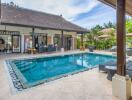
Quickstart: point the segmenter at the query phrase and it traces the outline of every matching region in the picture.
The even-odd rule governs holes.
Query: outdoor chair
[[[107,70],[106,66],[115,66],[116,68],[117,64],[116,61],[110,61],[108,62],[104,63],[106,64],[100,64],[99,67],[99,71],[107,72],[108,68]],[[132,61],[127,61],[126,68],[126,75],[129,75],[130,78],[132,78]]]
[[[109,49],[110,51],[111,52],[116,52],[117,50],[117,46],[113,46]]]
[[[3,52],[5,48],[5,45],[4,44],[0,44],[0,51],[2,51]]]
[[[88,48],[90,52],[93,52],[95,48],[95,46],[89,46]]]
[[[110,61],[109,61],[104,64],[99,64],[99,71],[107,72],[107,69],[104,67],[109,66],[116,66],[116,61],[112,61],[114,60]]]
[[[126,52],[128,56],[132,56],[132,48],[128,48],[126,51]]]
[[[132,79],[132,61],[128,61],[126,67],[126,74],[130,76],[128,77],[131,77]]]

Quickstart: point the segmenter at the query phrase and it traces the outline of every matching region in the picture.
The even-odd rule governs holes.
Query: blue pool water
[[[51,57],[35,58],[29,59],[13,60],[11,61],[11,65],[12,67],[15,71],[17,75],[20,79],[23,85],[27,87],[31,87],[31,86],[39,84],[53,79],[61,77],[65,75],[76,73],[78,72],[87,70],[96,66],[100,64],[102,64],[109,61],[113,61],[116,60],[116,57],[112,56],[104,55],[89,53],[85,53],[83,54],[75,54],[71,55],[57,56]]]

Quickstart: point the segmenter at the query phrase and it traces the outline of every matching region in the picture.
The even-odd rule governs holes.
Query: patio
[[[9,79],[8,81],[7,75],[4,64],[4,60],[8,58],[8,59],[12,58],[16,58],[40,56],[50,56],[58,54],[63,54],[61,53],[53,53],[51,54],[43,54],[45,55],[39,54],[31,55],[23,54],[15,55],[17,54],[5,55],[1,56],[0,59],[1,59],[0,66],[1,64],[0,71],[0,93],[0,100],[31,100],[29,99],[36,100],[52,100],[50,99],[57,100],[98,100],[118,100],[118,99],[112,96],[112,88],[111,81],[108,81],[106,77],[107,77],[107,74],[98,72],[98,70],[97,68],[77,74],[63,78],[57,80],[44,84],[28,89],[19,93],[13,93],[10,88],[9,83]],[[65,52],[65,54],[75,53],[79,53],[81,51],[71,51],[69,52]],[[106,54],[110,54],[109,52],[105,52]],[[98,53],[105,53],[102,51]],[[86,52],[88,51],[84,51],[82,52]]]

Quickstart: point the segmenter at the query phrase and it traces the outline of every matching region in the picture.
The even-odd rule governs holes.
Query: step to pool
[[[32,68],[35,67],[36,64],[30,64],[26,66],[21,68],[21,69],[19,70],[23,72]]]

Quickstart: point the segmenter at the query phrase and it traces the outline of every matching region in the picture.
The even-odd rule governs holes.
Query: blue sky
[[[116,17],[116,13],[114,9],[108,6],[103,4],[96,0],[2,0],[2,2],[7,3],[8,3],[12,1],[16,4],[20,6],[21,7],[37,10],[41,11],[58,15],[63,15],[64,18],[76,24],[89,29],[93,27],[98,24],[103,25],[104,23],[108,23],[110,21],[114,23],[115,23]]]

